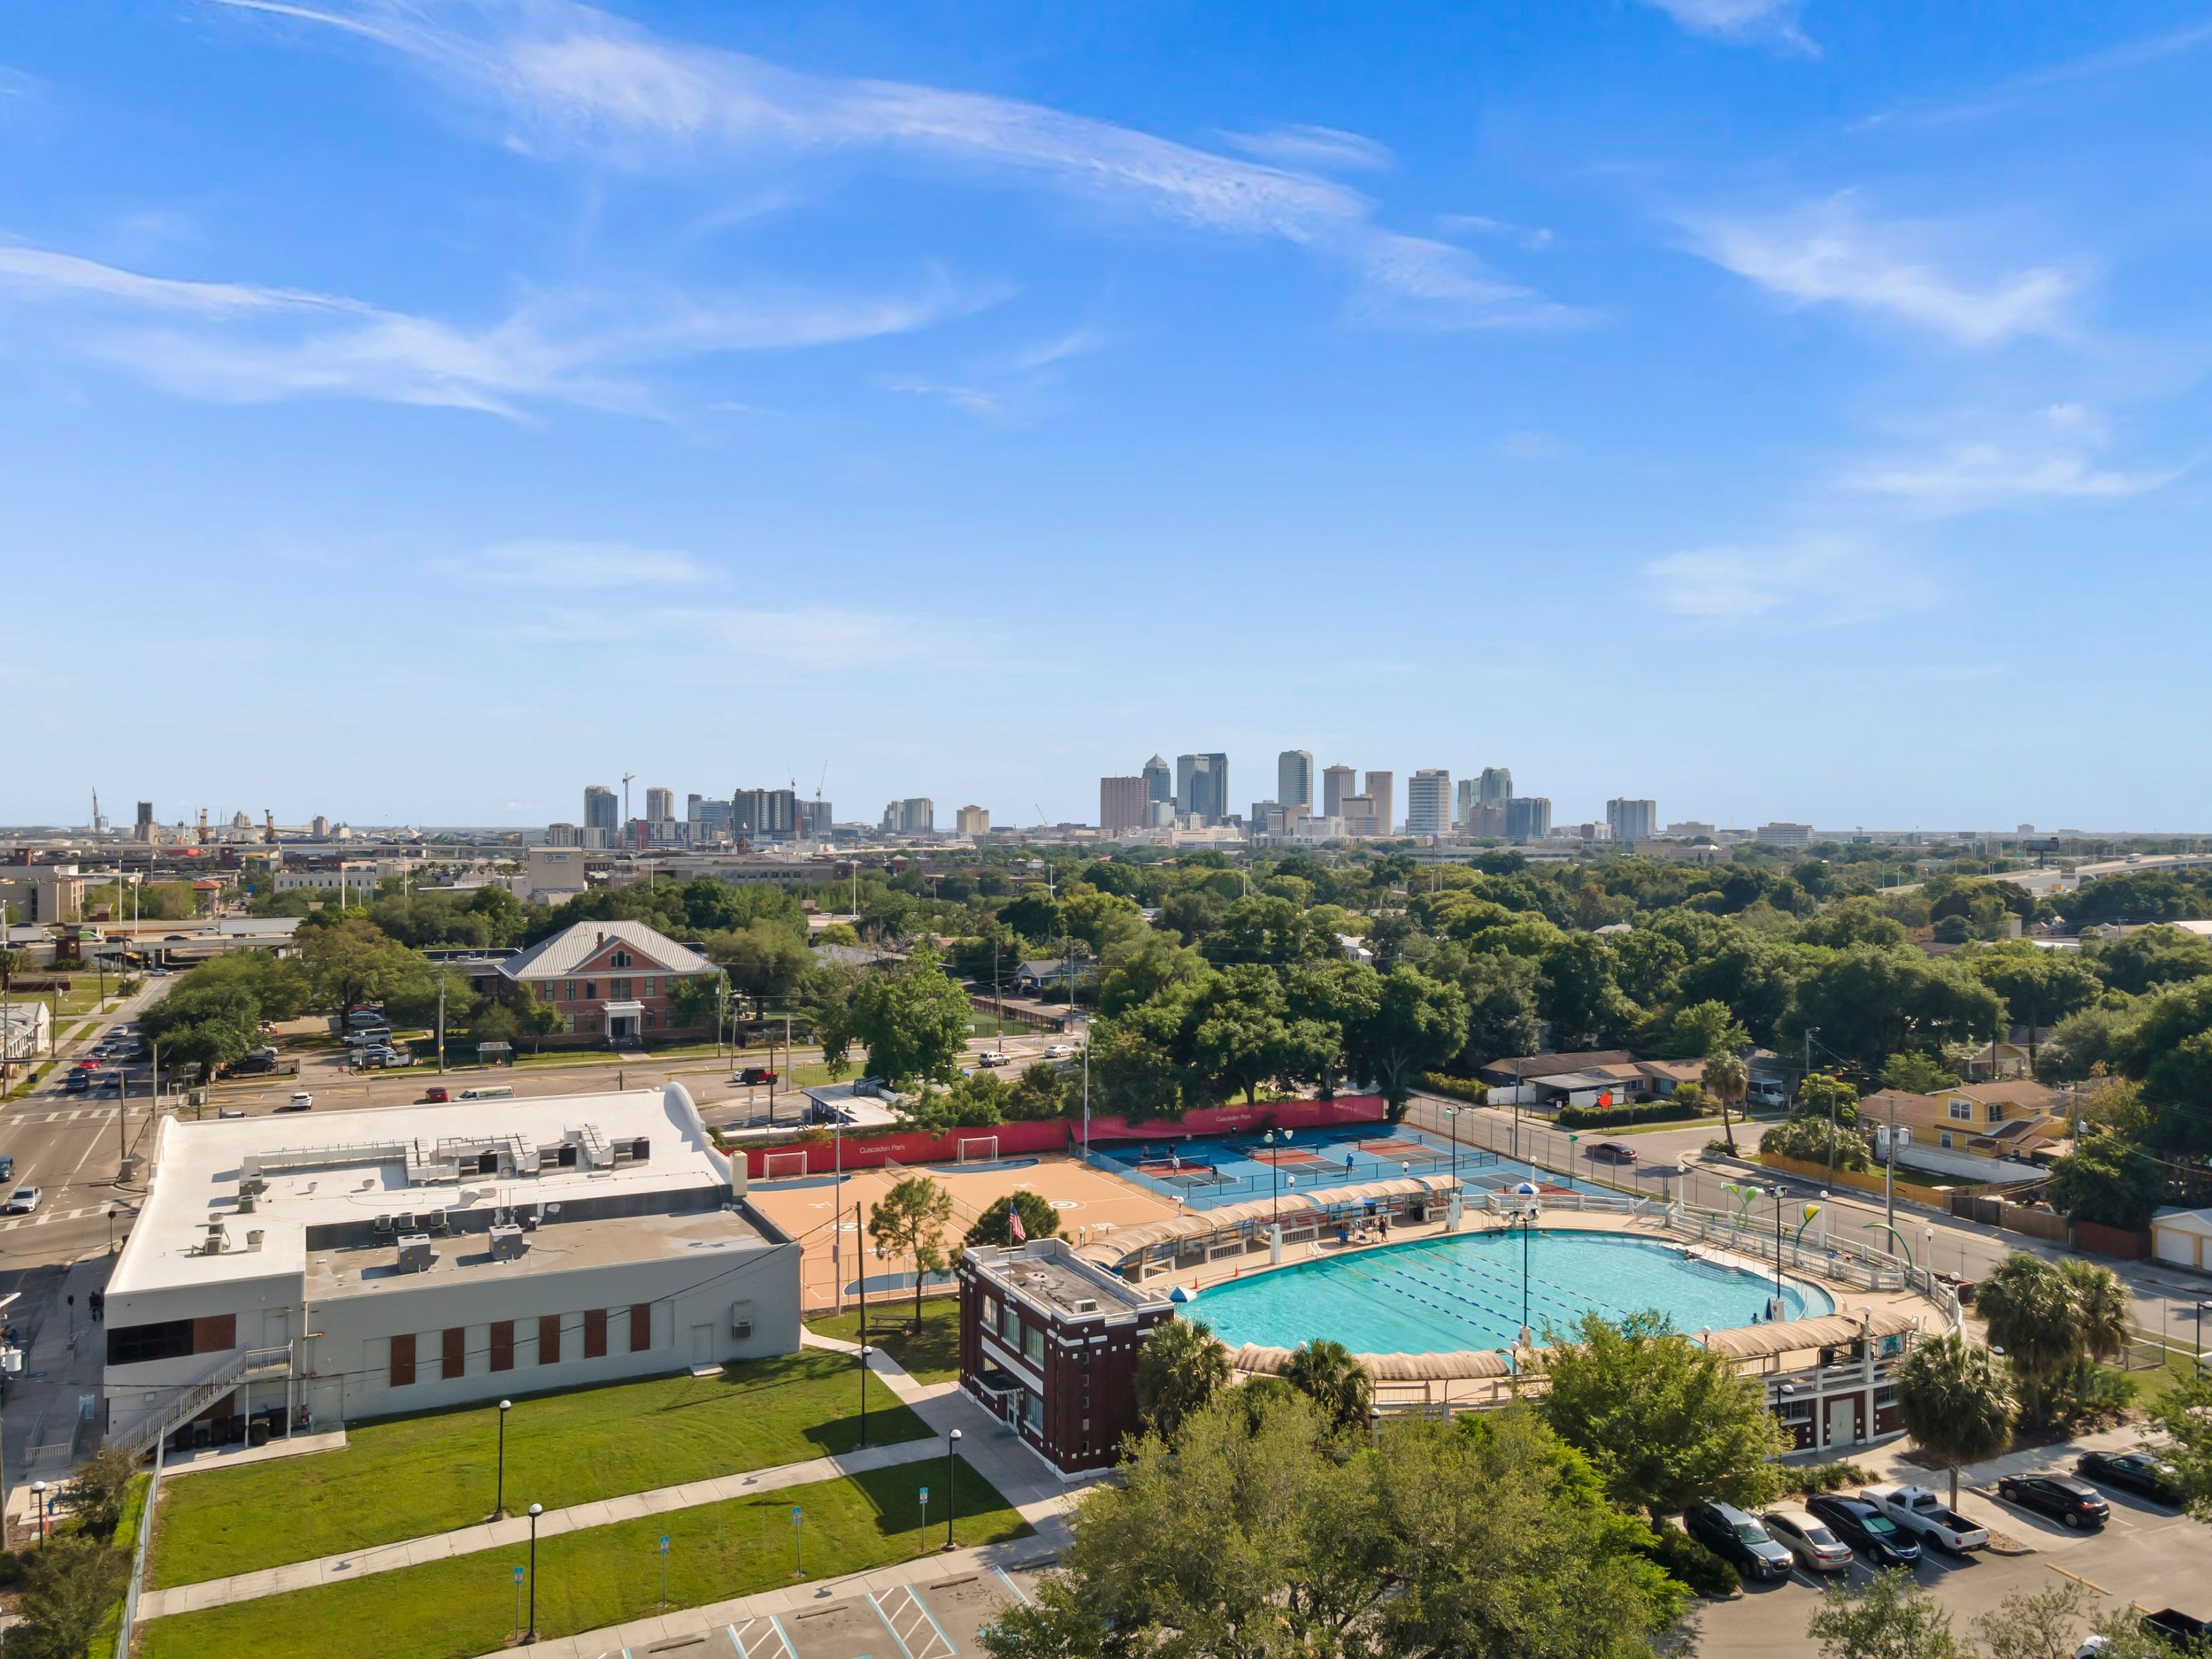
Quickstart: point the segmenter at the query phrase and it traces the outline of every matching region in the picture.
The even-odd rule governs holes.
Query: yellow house
[[[1886,1088],[1866,1097],[1859,1103],[1863,1124],[1883,1125],[1892,1121],[1911,1128],[1913,1142],[1972,1156],[2027,1159],[2032,1149],[2065,1138],[2070,1129],[2055,1090],[2031,1080],[1968,1084],[1924,1095]]]

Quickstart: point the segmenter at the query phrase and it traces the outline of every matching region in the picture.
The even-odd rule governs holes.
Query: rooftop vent
[[[410,1233],[401,1235],[398,1240],[397,1266],[402,1272],[416,1272],[427,1271],[436,1260],[427,1234]]]
[[[1076,1313],[1082,1314],[1097,1312],[1099,1305],[1094,1298],[1078,1298],[1071,1302],[1071,1310]]]

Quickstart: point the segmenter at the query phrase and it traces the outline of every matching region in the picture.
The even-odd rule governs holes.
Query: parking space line
[[[2049,1570],[2070,1579],[2082,1584],[2101,1594],[2109,1596],[2112,1593],[2093,1580],[2055,1563],[2046,1563]]]

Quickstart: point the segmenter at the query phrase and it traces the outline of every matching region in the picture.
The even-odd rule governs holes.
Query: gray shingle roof
[[[536,980],[562,977],[572,972],[607,940],[618,939],[652,960],[657,971],[683,974],[714,972],[714,965],[707,957],[639,921],[580,921],[499,964],[502,974],[511,980]]]

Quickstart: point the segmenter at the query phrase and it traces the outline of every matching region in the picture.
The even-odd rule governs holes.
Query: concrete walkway
[[[1013,1439],[1012,1432],[949,1383],[923,1386],[877,1349],[870,1355],[870,1368],[935,1432],[934,1436],[579,1504],[541,1514],[537,1524],[541,1538],[907,1463],[932,1462],[945,1455],[945,1434],[955,1426],[962,1430],[961,1455],[1035,1527],[1053,1519],[1071,1502],[1070,1491],[1048,1466]],[[143,1593],[140,1616],[151,1618],[314,1587],[526,1541],[530,1534],[526,1516],[510,1518],[238,1575]],[[856,1355],[857,1345],[803,1333],[803,1344]]]

